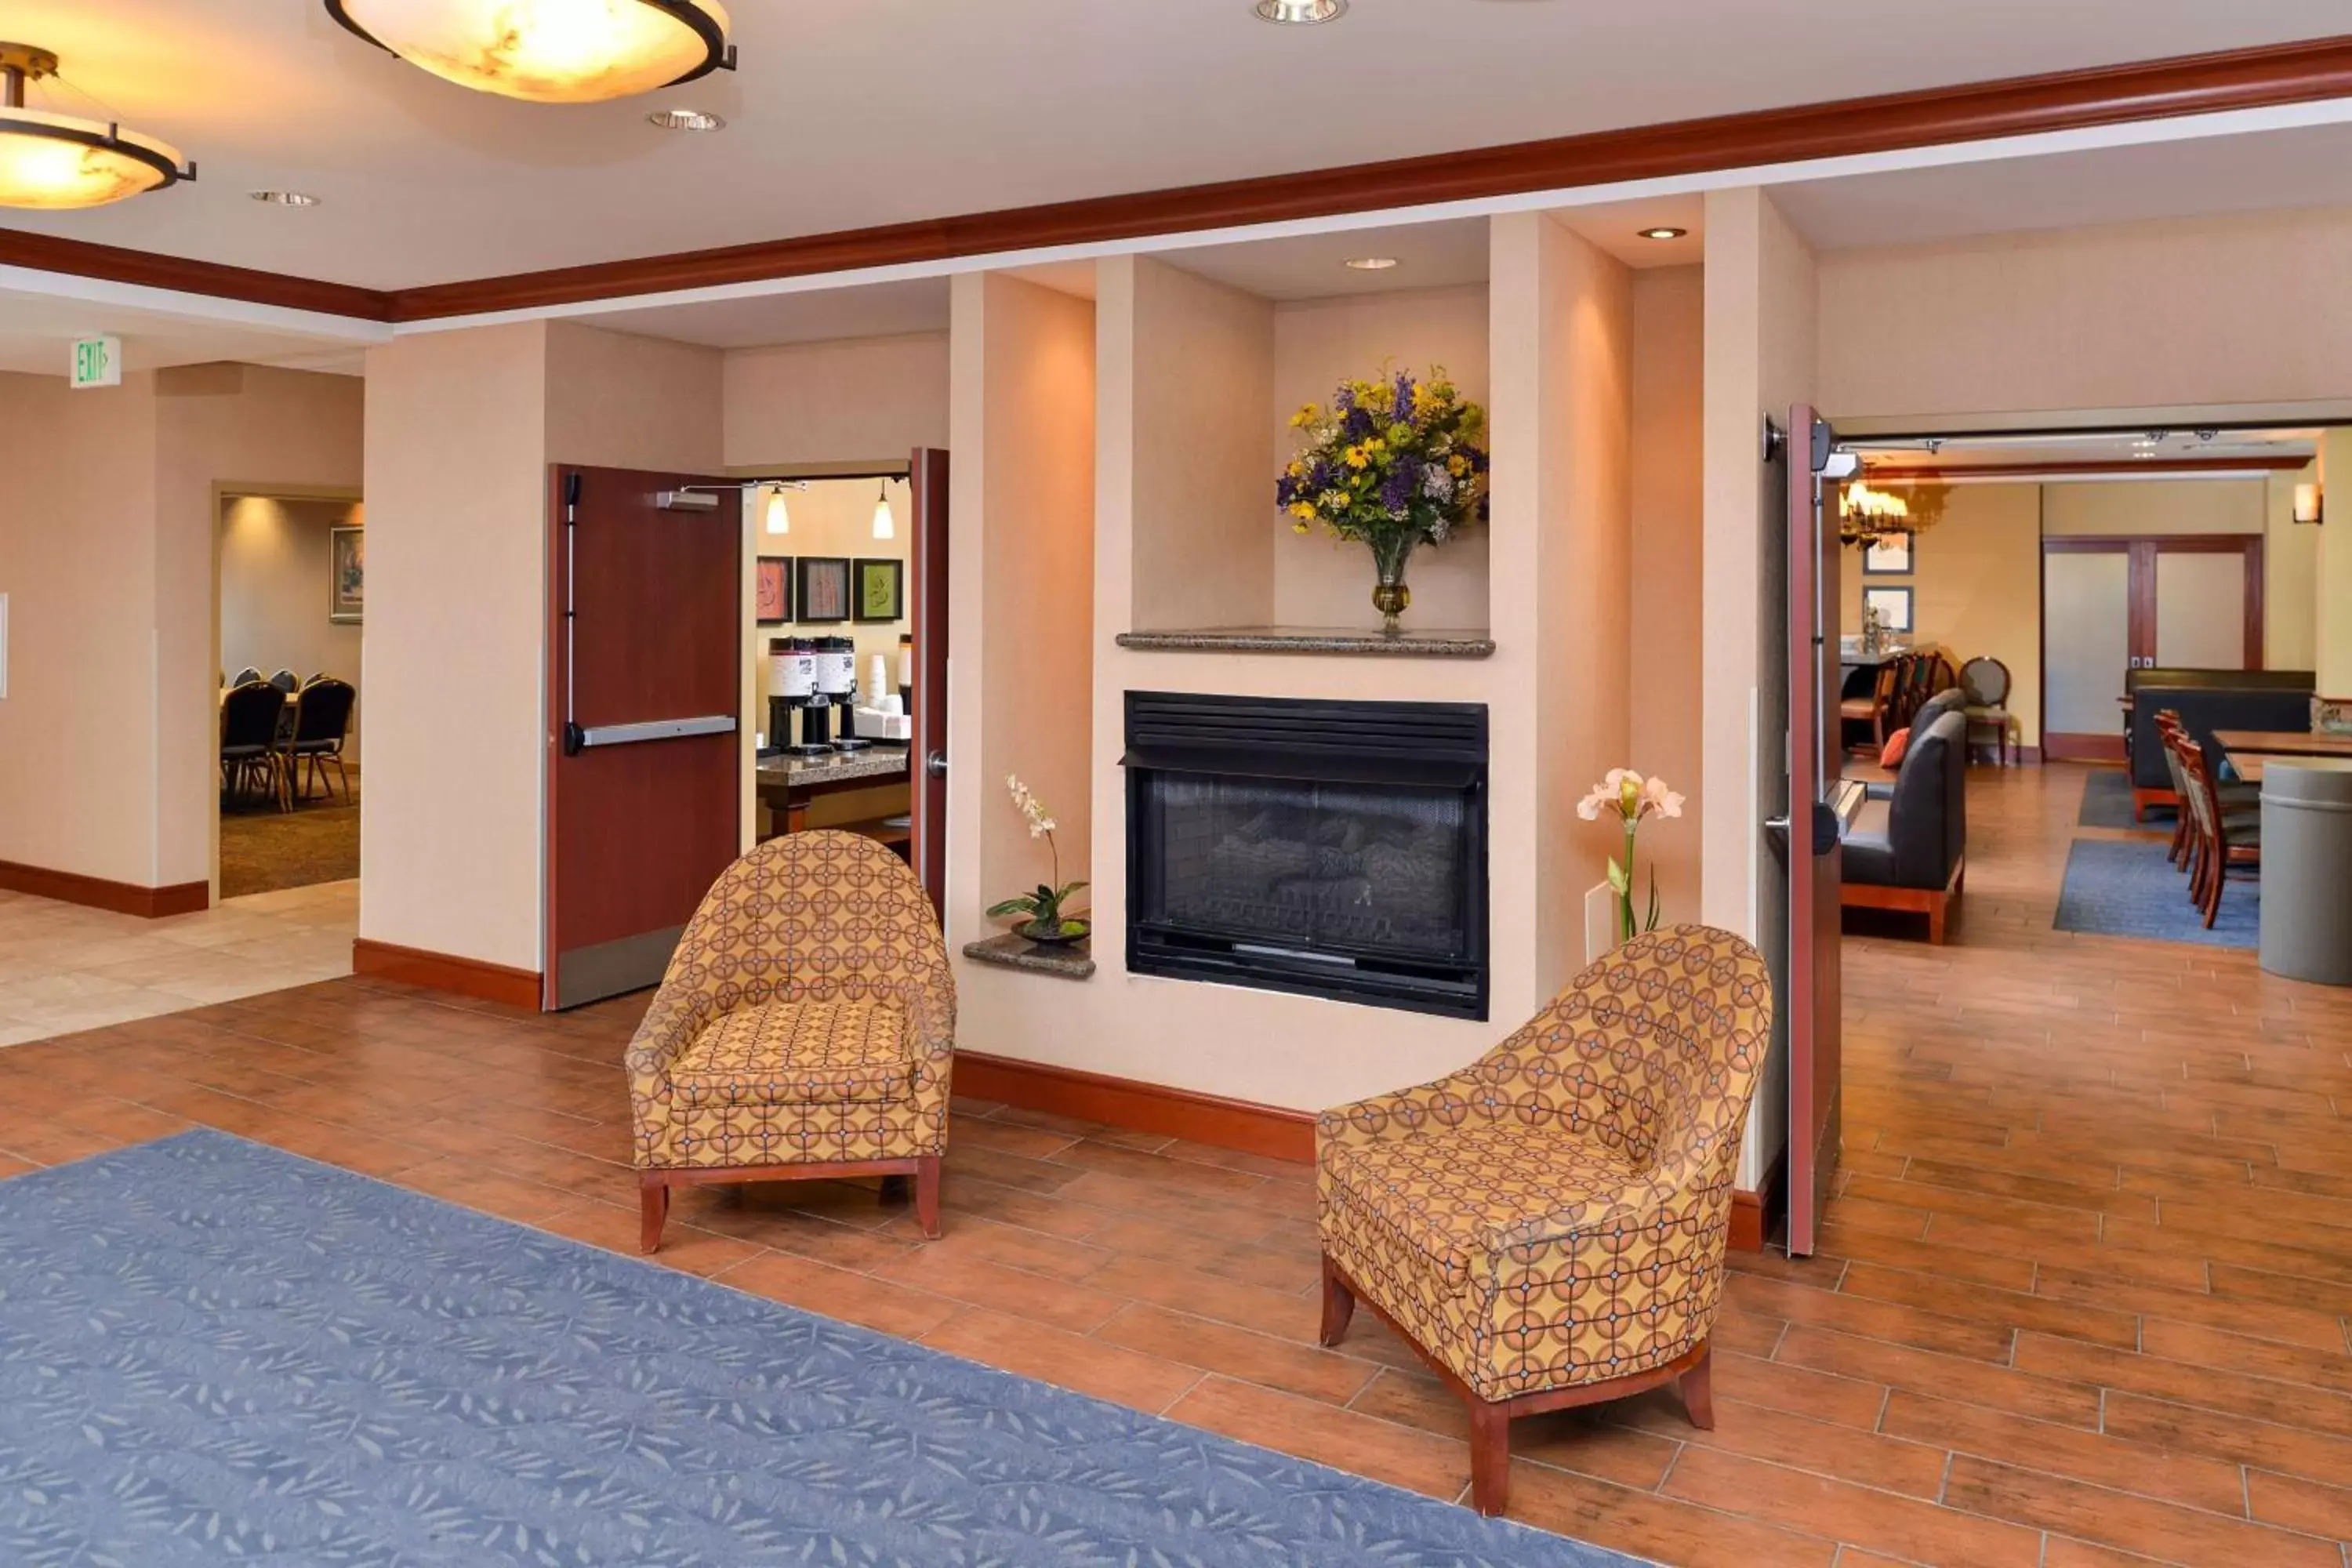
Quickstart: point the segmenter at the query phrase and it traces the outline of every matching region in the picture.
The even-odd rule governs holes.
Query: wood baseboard
[[[362,938],[353,940],[352,964],[354,973],[534,1010],[541,1006],[542,989],[541,976],[535,972],[457,956],[437,953]]]
[[[1759,1191],[1734,1189],[1729,1243],[1731,1249],[1753,1253],[1763,1252],[1768,1237],[1779,1227],[1786,1206],[1786,1146],[1766,1168]]]
[[[1306,1163],[1314,1159],[1315,1115],[1136,1080],[961,1050],[956,1053],[953,1083],[957,1095],[1076,1118],[1255,1154]]]
[[[203,881],[152,888],[12,862],[0,861],[0,889],[147,919],[154,919],[201,911],[210,906],[209,884]]]

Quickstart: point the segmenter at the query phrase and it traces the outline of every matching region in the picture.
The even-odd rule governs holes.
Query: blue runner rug
[[[2260,882],[2242,872],[2231,873],[2212,930],[2204,929],[2202,913],[2190,901],[2188,875],[2169,864],[2166,839],[2073,841],[2053,926],[2060,931],[2137,937],[2249,950],[2258,947]]]
[[[0,1183],[0,1563],[168,1568],[177,1564],[589,1565],[1108,1565],[1421,1564],[1622,1568],[1634,1560],[1046,1385],[476,1213],[218,1132],[200,1131]]]

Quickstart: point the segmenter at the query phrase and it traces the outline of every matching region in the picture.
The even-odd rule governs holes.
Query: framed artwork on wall
[[[330,623],[361,625],[364,616],[364,526],[338,526],[331,529],[330,588]]]
[[[793,620],[793,557],[762,555],[757,558],[755,568],[755,617],[757,625],[766,627],[786,624]]]
[[[1888,631],[1907,634],[1914,632],[1914,589],[1906,586],[1866,586],[1864,591],[1864,604],[1865,611],[1875,611],[1882,626]]]
[[[1864,575],[1907,575],[1916,572],[1916,539],[1913,533],[1906,531],[1877,536],[1864,542],[1863,571]]]
[[[802,624],[835,624],[852,619],[852,561],[848,558],[803,556],[796,560],[798,621]]]
[[[856,620],[862,623],[887,623],[903,619],[903,561],[897,559],[858,559],[855,563]]]

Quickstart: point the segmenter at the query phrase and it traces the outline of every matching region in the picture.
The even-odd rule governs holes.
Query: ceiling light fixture
[[[883,541],[893,540],[896,536],[895,518],[887,495],[887,480],[881,483],[873,521],[873,538]]]
[[[770,489],[765,507],[764,521],[765,532],[778,536],[789,534],[790,521],[783,486],[776,485]]]
[[[661,129],[695,132],[710,132],[725,129],[727,121],[718,114],[685,108],[657,110],[647,116],[649,122]]]
[[[57,74],[59,59],[54,52],[28,45],[0,42],[0,207],[42,210],[67,210],[99,206],[195,177],[197,170],[169,144],[122,129],[119,125],[26,108],[25,84]]]
[[[307,194],[287,190],[259,189],[248,192],[249,198],[259,203],[299,208],[306,208],[319,205],[320,198]]]
[[[1361,271],[1382,271],[1396,268],[1400,264],[1396,258],[1375,256],[1349,258],[1344,263],[1348,268]]]
[[[730,18],[717,0],[323,0],[328,14],[347,30],[425,70],[470,89],[537,103],[604,102],[694,80],[718,68],[735,68],[736,53],[727,37]]]
[[[1349,0],[1257,0],[1255,9],[1257,16],[1267,22],[1284,25],[1317,25],[1333,20],[1345,14]]]
[[[1685,237],[1688,232],[1686,228],[1666,226],[1659,226],[1638,230],[1638,237],[1654,241],[1672,241]]]

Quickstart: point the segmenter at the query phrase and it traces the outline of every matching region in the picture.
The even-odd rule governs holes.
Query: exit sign
[[[73,344],[70,380],[73,388],[108,387],[120,385],[121,378],[121,345],[118,338],[109,335],[77,340]]]

